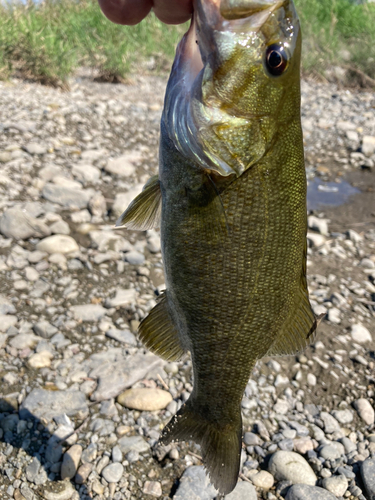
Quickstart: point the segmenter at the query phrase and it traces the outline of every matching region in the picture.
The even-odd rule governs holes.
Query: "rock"
[[[145,261],[145,257],[142,253],[135,251],[131,251],[125,254],[125,259],[129,264],[134,265],[142,265]]]
[[[159,498],[158,497],[162,496],[162,490],[161,483],[157,481],[145,481],[143,489],[143,493],[150,496]]]
[[[33,326],[33,329],[36,334],[41,337],[45,339],[49,339],[50,338],[57,333],[58,329],[47,321],[45,320],[41,320]]]
[[[88,409],[86,399],[84,394],[79,391],[49,391],[37,388],[32,390],[27,396],[21,405],[19,413],[21,419],[26,420],[32,417],[37,418],[43,418],[48,421],[52,420],[55,417],[64,413],[71,417],[79,412],[87,413]]]
[[[314,445],[313,441],[309,438],[304,437],[304,438],[297,439],[293,440],[294,450],[300,454],[302,455],[308,452],[309,451],[314,449]]]
[[[86,208],[92,195],[92,190],[76,189],[51,183],[46,183],[42,191],[42,196],[50,202],[55,203],[62,206],[67,209],[79,209]]]
[[[329,236],[328,224],[326,219],[322,219],[314,216],[309,216],[308,219],[308,226],[309,228],[319,232],[321,234],[325,236]]]
[[[46,153],[47,151],[47,147],[44,145],[37,142],[30,142],[25,146],[25,150],[30,154],[35,155],[42,155]]]
[[[51,360],[52,360],[54,356],[50,352],[46,351],[41,351],[43,352],[36,353],[31,356],[28,360],[28,364],[30,368],[37,369],[48,367],[51,365]]]
[[[46,500],[70,500],[75,492],[75,490],[71,483],[67,481],[62,481],[60,482],[52,482],[48,483],[48,485],[44,487],[42,492],[43,496]]]
[[[0,315],[12,314],[16,313],[16,309],[15,306],[2,295],[0,295]]]
[[[74,319],[78,321],[89,322],[95,322],[101,319],[107,312],[105,308],[98,304],[87,304],[83,305],[72,306],[70,309],[73,313]]]
[[[332,412],[332,413],[334,417],[339,423],[343,424],[347,424],[352,422],[354,417],[353,412],[348,409],[344,409],[346,410],[336,410]]]
[[[324,488],[335,495],[337,497],[342,497],[346,491],[348,487],[348,483],[347,478],[343,475],[335,475],[337,476],[333,476],[326,478],[323,479],[322,484],[323,488]]]
[[[372,156],[375,152],[375,137],[371,136],[365,135],[362,140],[362,151],[364,155],[369,156],[367,157]]]
[[[326,238],[322,235],[316,233],[308,232],[307,235],[307,239],[311,247],[320,247],[324,245],[326,241]]]
[[[68,449],[64,454],[60,474],[62,479],[72,479],[76,475],[81,457],[82,453],[82,447],[79,445],[74,445]]]
[[[164,365],[164,362],[159,358],[151,353],[143,354],[139,353],[125,359],[122,357],[117,360],[98,364],[97,369],[92,370],[89,375],[92,378],[98,378],[98,385],[97,389],[91,397],[93,401],[105,400],[116,397],[123,391],[128,388],[133,386],[137,381],[147,377],[147,374]]]
[[[80,164],[76,165],[73,165],[72,170],[72,174],[79,180],[85,183],[95,183],[99,181],[101,176],[101,170],[96,167],[89,164]]]
[[[253,475],[250,478],[254,485],[266,490],[271,489],[274,483],[274,480],[273,475],[268,472],[263,470]]]
[[[360,324],[356,324],[351,326],[351,335],[354,342],[360,343],[371,342],[372,338],[371,334],[367,328]]]
[[[328,310],[327,317],[328,321],[329,321],[334,324],[340,324],[341,322],[341,312],[338,308],[334,307],[333,307]]]
[[[244,481],[242,482],[238,482],[234,490],[228,495],[223,498],[226,500],[257,500],[258,497],[255,488],[249,483]]]
[[[41,240],[36,246],[37,250],[51,254],[57,253],[64,254],[75,252],[79,250],[78,244],[76,242],[72,237],[65,235],[53,235],[48,237]]]
[[[16,325],[18,321],[17,317],[13,315],[0,314],[0,332],[5,332],[11,327]]]
[[[295,484],[289,489],[287,494],[284,500],[336,500],[336,497],[331,493],[324,489],[319,487],[302,484]]]
[[[36,336],[32,334],[24,333],[20,333],[12,338],[9,343],[11,346],[15,348],[20,350],[28,348],[34,348],[37,343],[38,343],[40,339]],[[1,324],[0,322],[0,326],[1,328]]]
[[[212,500],[216,498],[217,492],[215,488],[210,484],[208,476],[206,474],[203,466],[193,466],[186,469],[182,476],[177,490],[173,498],[175,500]],[[231,498],[227,495],[228,500],[240,500],[241,496],[237,499],[235,497]],[[249,496],[246,500],[256,500],[256,496],[253,498]],[[251,486],[253,490],[256,490]]]
[[[312,469],[305,459],[299,454],[289,451],[279,451],[271,456],[268,467],[269,471],[277,481],[286,480],[290,481],[294,484],[299,483],[303,483],[309,485],[315,485],[317,480],[316,476]]]
[[[120,447],[116,445],[112,450],[112,460],[114,463],[118,462],[122,462],[123,458],[123,456]]]
[[[97,192],[91,197],[89,202],[88,207],[92,215],[96,216],[101,217],[107,213],[107,209],[106,200],[104,196],[99,192]]]
[[[138,184],[134,186],[129,190],[125,193],[118,193],[116,194],[114,202],[112,206],[112,213],[116,218],[120,216],[126,209],[134,198],[140,194],[143,188],[143,184]]]
[[[129,330],[124,330],[110,329],[105,332],[106,337],[112,338],[113,339],[119,342],[124,343],[131,345],[136,345],[137,341],[135,335],[130,332]]]
[[[118,403],[128,408],[143,411],[156,411],[164,409],[173,399],[171,394],[164,390],[156,388],[137,388],[128,390],[118,396],[117,399]]]
[[[75,484],[84,484],[87,480],[94,466],[90,463],[85,463],[79,467],[74,479]]]
[[[68,224],[65,221],[61,220],[62,221],[57,221],[50,226],[49,228],[52,234],[70,235],[70,228]]]
[[[104,479],[109,483],[115,483],[119,482],[121,478],[124,471],[124,468],[122,464],[117,462],[118,463],[113,463],[107,466],[103,469],[101,474]]]
[[[24,209],[20,206],[16,206],[5,211],[0,219],[0,232],[8,238],[12,238],[16,240],[25,240],[32,237],[44,237],[50,235],[51,231],[49,227],[41,221],[31,215]]]
[[[319,452],[320,456],[324,458],[324,459],[333,460],[338,459],[341,455],[345,455],[345,451],[344,446],[340,443],[334,442],[331,444],[327,444],[322,446]]]
[[[118,440],[118,445],[123,455],[125,455],[130,451],[135,451],[141,453],[148,451],[150,449],[150,445],[145,441],[143,437],[138,435],[139,436],[131,436],[129,437],[125,436]]]
[[[326,412],[321,412],[320,417],[322,421],[323,419],[324,425],[324,429],[327,434],[331,434],[336,431],[340,431],[340,426],[338,422],[333,416]]]
[[[106,308],[119,307],[124,307],[130,304],[134,303],[134,302],[136,298],[136,290],[132,288],[128,289],[123,289],[117,290],[115,297],[111,299],[110,298],[106,299],[105,304]]]
[[[353,403],[353,405],[361,419],[367,424],[365,425],[370,425],[374,424],[375,418],[375,413],[373,408],[368,400],[363,398],[360,398]]]
[[[142,157],[139,152],[133,151],[135,152],[128,152],[124,154],[119,157],[109,159],[106,166],[104,167],[105,171],[113,175],[124,177],[128,177],[132,175],[135,171],[135,164],[137,164],[141,161]]]
[[[361,474],[364,485],[368,495],[368,500],[375,500],[375,458],[368,459],[361,463]]]

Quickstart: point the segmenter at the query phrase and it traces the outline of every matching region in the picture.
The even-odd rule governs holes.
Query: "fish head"
[[[300,120],[300,73],[301,39],[299,21],[292,0],[195,0],[193,19],[189,30],[179,44],[167,89],[163,120],[169,135],[178,150],[204,168],[225,176],[233,175],[237,177],[267,154],[284,127]]]

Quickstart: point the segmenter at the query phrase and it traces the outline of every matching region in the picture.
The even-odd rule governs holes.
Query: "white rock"
[[[375,152],[375,137],[373,136],[369,136],[365,135],[363,138],[362,143],[362,152],[367,156],[372,156]]]
[[[95,183],[100,180],[101,174],[100,169],[96,167],[89,164],[79,164],[77,165],[73,165],[72,170],[72,174],[79,180],[83,182],[91,183]]]
[[[371,334],[367,328],[360,324],[355,324],[351,326],[351,334],[352,338],[355,342],[360,343],[371,342],[372,338]]]
[[[72,306],[70,309],[73,313],[75,319],[79,321],[97,321],[103,317],[107,312],[105,308],[98,304],[87,304],[83,305]]]
[[[136,290],[132,288],[130,289],[125,289],[117,290],[116,294],[114,298],[108,298],[105,303],[105,306],[109,308],[116,307],[123,307],[130,304],[134,303],[134,302],[136,298]]]
[[[296,453],[288,451],[279,451],[271,456],[268,467],[269,471],[277,481],[287,480],[295,484],[301,483],[309,485],[315,485],[317,480],[315,473],[305,459],[300,455]]]
[[[58,253],[65,254],[77,251],[80,249],[77,243],[72,237],[65,235],[54,235],[43,239],[36,246],[37,250],[43,251],[49,254]]]
[[[273,475],[268,472],[263,470],[251,476],[250,478],[254,485],[266,490],[271,489],[274,483],[274,480]]]
[[[343,475],[335,475],[337,476],[333,476],[323,479],[322,484],[324,488],[332,493],[337,497],[342,497],[346,491],[348,487],[348,483],[347,478]]]
[[[7,331],[9,327],[14,326],[17,322],[18,320],[16,316],[12,315],[0,314],[0,332],[5,332]]]
[[[334,324],[340,324],[341,322],[341,312],[338,308],[334,307],[333,307],[329,309],[327,315],[328,321],[329,321]]]
[[[326,241],[326,238],[322,235],[316,233],[308,232],[307,235],[307,239],[311,246],[314,247],[319,247],[324,245]]]
[[[325,236],[329,236],[328,224],[327,219],[323,219],[313,216],[309,216],[308,219],[308,226],[309,228],[319,232],[321,234]]]
[[[133,388],[135,389],[130,389],[119,395],[117,399],[118,403],[125,407],[142,411],[157,411],[166,408],[173,398],[171,394],[164,390],[156,388]]]
[[[135,171],[135,165],[139,163],[142,159],[140,152],[128,152],[124,154],[117,158],[109,159],[107,164],[104,168],[107,172],[113,175],[117,175],[123,177],[127,177],[132,175]]]
[[[62,220],[54,223],[50,226],[51,233],[54,234],[66,235],[70,234],[70,228],[68,224],[64,221]]]
[[[363,398],[359,398],[361,399],[356,400],[353,404],[357,412],[360,417],[366,424],[366,425],[370,425],[374,424],[375,418],[375,413],[373,408],[368,400]]]
[[[41,351],[43,352],[36,353],[31,356],[28,360],[28,364],[31,368],[38,369],[46,367],[48,367],[51,365],[51,361],[53,358],[53,354],[47,351]]]

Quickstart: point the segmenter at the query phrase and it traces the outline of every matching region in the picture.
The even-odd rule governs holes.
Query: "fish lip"
[[[245,19],[251,17],[255,14],[262,12],[268,11],[270,15],[276,10],[289,1],[290,0],[262,0],[254,1],[248,0],[248,2],[244,0],[242,6],[240,4],[236,11],[231,4],[233,0],[220,0],[220,13],[223,18],[227,20],[231,20]],[[218,1],[213,0],[215,4]]]

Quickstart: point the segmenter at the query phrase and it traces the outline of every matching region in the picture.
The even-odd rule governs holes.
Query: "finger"
[[[133,25],[139,23],[150,12],[153,3],[152,0],[98,0],[101,8],[106,17],[113,22],[118,24]]]
[[[156,16],[163,22],[167,24],[179,24],[188,21],[191,17],[193,9],[192,0],[154,0],[154,11]]]

